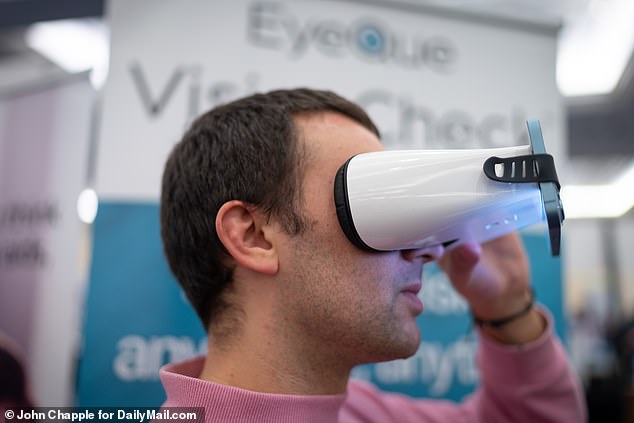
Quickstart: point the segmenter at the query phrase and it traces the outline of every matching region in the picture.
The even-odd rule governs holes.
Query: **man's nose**
[[[422,258],[424,263],[425,263],[439,259],[444,253],[445,249],[441,244],[436,246],[428,247],[424,248],[414,249],[401,250],[401,253],[404,259],[410,261],[416,260]]]

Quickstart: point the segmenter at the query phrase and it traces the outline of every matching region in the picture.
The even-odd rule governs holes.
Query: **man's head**
[[[423,262],[434,258],[435,253],[416,250],[381,253],[369,253],[352,246],[339,226],[334,205],[333,186],[337,169],[354,154],[382,150],[376,127],[359,107],[332,93],[302,89],[255,95],[211,110],[197,120],[171,154],[164,173],[161,206],[162,234],[170,266],[203,321],[217,340],[239,329],[266,331],[280,337],[277,341],[313,352],[319,350],[343,365],[405,357],[415,352],[420,339],[415,319],[422,309],[416,295],[421,286],[420,275]]]
[[[303,89],[274,91],[250,96],[213,109],[198,118],[175,147],[167,162],[163,176],[161,200],[161,231],[166,255],[171,268],[206,328],[228,305],[223,293],[230,288],[234,267],[216,233],[215,220],[220,206],[231,200],[240,200],[278,220],[286,233],[297,236],[305,231],[308,224],[301,209],[301,187],[306,151],[299,139],[300,135],[294,119],[301,115],[329,111],[345,115],[377,135],[378,131],[364,111],[356,105],[331,92]]]

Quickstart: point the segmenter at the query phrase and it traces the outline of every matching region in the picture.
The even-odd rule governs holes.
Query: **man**
[[[483,246],[465,245],[446,253],[440,248],[373,253],[362,251],[348,241],[338,224],[333,197],[333,184],[337,169],[354,154],[382,150],[377,129],[361,108],[330,92],[300,89],[254,95],[213,109],[197,119],[170,155],[164,172],[161,203],[161,228],[166,255],[174,273],[209,333],[208,357],[166,366],[160,373],[168,397],[164,406],[202,406],[208,422],[447,422],[458,421],[489,422],[584,421],[585,413],[579,387],[567,364],[562,347],[554,337],[549,316],[532,304],[526,256],[516,235],[505,236]],[[479,355],[481,383],[477,392],[460,405],[442,401],[408,399],[399,395],[381,393],[367,383],[348,380],[354,365],[410,357],[419,346],[420,337],[415,318],[423,309],[418,297],[423,263],[438,259],[457,290],[466,298],[475,317],[488,321],[508,321],[498,327],[482,325]]]

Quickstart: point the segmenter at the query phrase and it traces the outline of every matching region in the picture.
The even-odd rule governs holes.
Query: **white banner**
[[[364,5],[360,2],[314,0],[292,1],[235,0],[231,2],[190,1],[135,1],[111,1],[112,51],[109,80],[105,92],[98,169],[98,191],[102,199],[158,200],[161,173],[166,156],[193,117],[220,103],[258,91],[301,86],[330,89],[362,104],[377,122],[387,148],[462,148],[506,146],[527,143],[525,123],[526,117],[540,118],[549,151],[558,158],[562,136],[562,107],[555,81],[555,32],[537,28],[485,25],[482,19],[452,18],[450,13],[429,15],[414,6],[405,11],[394,7],[394,3]]]
[[[85,185],[90,132],[89,128],[94,92],[85,73],[35,87],[24,87],[13,93],[0,93],[0,330],[19,346],[36,404],[55,406],[72,405],[73,373],[78,337],[83,280],[80,267],[80,252],[82,225],[77,216],[76,206],[78,195]]]

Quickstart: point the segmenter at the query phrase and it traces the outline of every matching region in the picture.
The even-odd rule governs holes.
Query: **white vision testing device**
[[[546,153],[539,120],[527,120],[530,145],[487,149],[439,150],[404,150],[364,153],[353,156],[337,172],[334,187],[335,203],[340,224],[348,239],[357,247],[370,251],[385,251],[443,246],[449,248],[467,242],[483,242],[543,221],[547,221],[551,254],[558,257],[560,249],[561,227],[565,216],[559,194],[560,188],[552,156]]]

